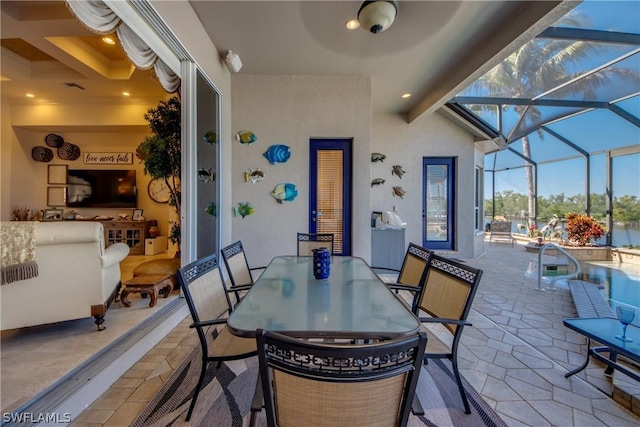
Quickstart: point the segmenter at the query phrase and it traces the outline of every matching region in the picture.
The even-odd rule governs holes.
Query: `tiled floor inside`
[[[483,269],[484,273],[470,316],[473,326],[465,329],[460,352],[460,364],[463,375],[510,426],[640,426],[640,419],[611,398],[612,378],[604,375],[602,366],[594,362],[584,371],[568,379],[563,378],[565,373],[583,362],[586,354],[586,339],[562,326],[562,319],[576,315],[571,295],[566,288],[542,292],[536,291],[536,283],[523,275],[530,260],[536,256],[525,251],[521,243],[513,247],[509,244],[487,243],[487,253],[478,259],[466,260],[470,265]],[[72,426],[128,426],[190,350],[197,344],[195,333],[187,327],[191,320],[187,317],[119,379],[108,390],[73,421]],[[637,406],[638,385],[621,379],[616,375],[614,383],[626,382],[625,390],[631,395],[618,394],[622,400],[634,399]]]

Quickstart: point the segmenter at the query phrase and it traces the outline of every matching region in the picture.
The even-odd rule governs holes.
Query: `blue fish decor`
[[[293,201],[297,197],[298,193],[295,185],[290,183],[282,183],[277,185],[271,193],[270,192],[271,196],[275,198],[278,203],[282,204],[283,201]]]
[[[257,140],[257,136],[252,132],[247,130],[243,130],[236,133],[236,138],[240,143],[247,144],[251,144]]]
[[[205,214],[206,213],[215,217],[217,217],[217,207],[215,203],[211,201],[205,210]]]
[[[285,145],[273,145],[269,147],[267,151],[263,154],[265,158],[269,161],[272,166],[277,162],[280,163],[284,163],[290,158],[291,154],[289,147]]]
[[[236,216],[240,216],[243,218],[254,213],[256,211],[255,210],[248,201],[244,203],[238,203],[238,207],[234,209],[234,215]]]
[[[210,130],[203,136],[203,140],[210,144],[218,143],[217,142],[217,132],[214,130]]]

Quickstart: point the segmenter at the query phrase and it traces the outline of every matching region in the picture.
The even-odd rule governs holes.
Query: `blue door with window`
[[[455,187],[455,159],[451,157],[423,157],[423,246],[429,249],[455,250],[455,229],[454,225],[455,213],[454,195]]]
[[[309,197],[309,233],[330,233],[334,235],[334,255],[351,255],[351,223],[352,201],[352,139],[328,139],[310,138]]]

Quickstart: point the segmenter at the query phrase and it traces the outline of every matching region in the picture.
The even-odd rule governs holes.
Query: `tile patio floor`
[[[563,318],[577,316],[568,288],[543,292],[535,291],[536,283],[523,276],[529,261],[537,255],[526,252],[522,244],[515,245],[486,242],[486,255],[476,259],[466,260],[470,265],[483,269],[484,273],[470,316],[473,326],[465,329],[459,356],[461,371],[465,377],[510,426],[639,426],[640,419],[609,397],[612,391],[612,378],[604,376],[602,366],[594,362],[584,371],[568,379],[564,379],[564,372],[583,363],[586,352],[586,340],[562,325]],[[113,385],[105,394],[82,413],[71,425],[76,427],[87,426],[128,426],[171,373],[197,343],[195,333],[187,328],[191,319],[187,318],[171,332]]]

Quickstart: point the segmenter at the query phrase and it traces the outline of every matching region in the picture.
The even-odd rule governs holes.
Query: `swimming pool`
[[[581,272],[578,279],[604,286],[603,295],[613,304],[620,302],[640,308],[640,265],[624,263],[620,263],[613,261],[593,261],[589,262],[581,262]]]

